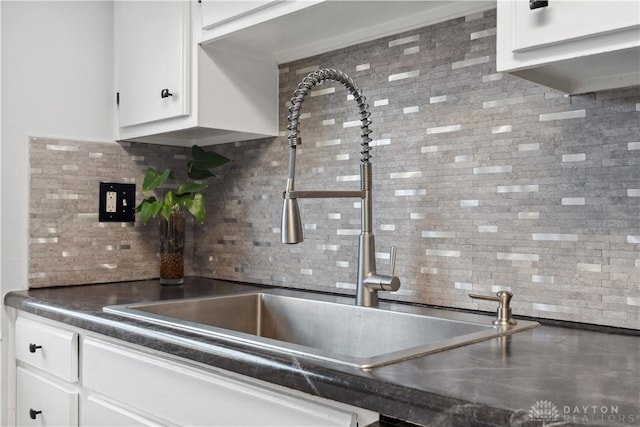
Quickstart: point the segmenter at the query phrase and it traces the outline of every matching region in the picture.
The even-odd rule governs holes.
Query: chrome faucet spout
[[[356,290],[356,305],[378,306],[378,291],[396,291],[400,286],[400,280],[391,271],[391,275],[381,275],[376,272],[375,259],[375,242],[372,230],[373,226],[372,199],[371,194],[372,186],[370,135],[369,125],[371,124],[369,106],[355,82],[343,72],[332,69],[322,69],[309,74],[298,86],[291,100],[288,129],[289,160],[287,185],[284,194],[281,233],[281,242],[288,244],[300,243],[304,238],[297,199],[302,198],[361,198],[361,232],[359,240],[357,285]],[[361,128],[361,140],[360,191],[295,191],[295,169],[296,147],[302,143],[299,127],[300,110],[302,103],[313,87],[326,81],[336,81],[343,84],[349,91],[358,106]],[[395,249],[392,249],[392,265],[395,266]]]
[[[298,203],[296,198],[287,198],[285,197],[282,214],[281,230],[282,242],[288,244],[294,244],[302,242],[303,238],[303,234],[302,225]]]

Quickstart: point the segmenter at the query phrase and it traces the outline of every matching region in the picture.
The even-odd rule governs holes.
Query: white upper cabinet
[[[202,34],[200,39],[206,41],[215,40],[260,24],[282,18],[289,20],[295,12],[323,3],[327,0],[245,0],[241,1],[235,0],[200,0]],[[268,37],[274,37],[276,34],[269,34]]]
[[[116,78],[115,83],[119,101],[115,132],[117,140],[185,146],[198,145],[202,146],[274,136],[278,135],[278,71],[276,62],[247,54],[240,49],[214,46],[201,47],[197,40],[201,32],[199,2],[181,1],[115,1]]]
[[[202,0],[202,30],[198,40],[204,44],[215,44],[219,47],[238,48],[253,55],[284,63],[368,41],[489,9],[495,8],[495,0],[451,1],[422,1],[374,0],[359,1],[345,0],[233,1]]]
[[[261,9],[283,2],[280,0],[245,1],[231,0],[205,0],[201,2],[202,14],[202,29],[207,30],[249,14],[257,12]]]
[[[279,132],[278,64],[292,61],[412,29],[494,8],[496,1],[408,1],[386,0],[367,1],[325,0],[193,0],[139,1],[116,1],[116,91],[120,97],[115,131],[117,140],[187,146],[208,145],[277,136]]]
[[[126,127],[190,114],[189,96],[190,42],[190,6],[188,2],[155,2],[127,1],[116,3],[117,21],[118,82],[119,106],[118,114],[120,127]]]
[[[547,7],[530,9],[528,0],[497,0],[497,71],[508,71],[520,77],[572,94],[639,85],[640,81],[640,0],[573,1],[567,0],[549,0]]]

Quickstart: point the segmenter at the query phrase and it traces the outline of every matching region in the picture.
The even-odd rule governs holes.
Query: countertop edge
[[[286,358],[267,351],[251,352],[245,347],[237,347],[223,343],[208,343],[203,350],[202,341],[184,337],[170,330],[150,331],[147,324],[138,324],[109,315],[99,317],[62,307],[55,307],[46,302],[37,300],[19,291],[6,293],[4,304],[9,307],[59,322],[66,325],[145,347],[157,351],[282,386],[306,393],[370,410],[408,422],[433,426],[446,425],[475,425],[480,426],[519,425],[528,419],[525,411],[498,408],[389,383],[375,378],[368,378],[350,373],[346,370],[338,370],[296,357]],[[212,350],[215,357],[211,358]]]

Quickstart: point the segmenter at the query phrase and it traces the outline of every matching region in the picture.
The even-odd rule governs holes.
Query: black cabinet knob
[[[167,98],[174,95],[168,90],[170,89],[162,89],[161,92],[161,98]]]
[[[29,345],[29,352],[31,353],[35,353],[37,349],[41,349],[43,347],[40,345],[38,345],[31,343]]]
[[[531,10],[537,9],[538,8],[547,7],[548,5],[548,0],[529,0],[529,5]]]
[[[37,411],[33,409],[30,409],[29,411],[29,415],[32,420],[34,420],[38,417],[36,416],[42,413],[42,411]]]

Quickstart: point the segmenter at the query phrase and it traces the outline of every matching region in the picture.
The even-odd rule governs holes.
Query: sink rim
[[[157,300],[104,306],[102,312],[118,315],[193,333],[253,347],[333,363],[355,367],[365,370],[392,364],[511,334],[536,327],[538,322],[519,320],[517,324],[505,327],[492,325],[494,317],[484,315],[438,309],[381,302],[378,308],[355,306],[353,298],[307,293],[303,296],[293,291],[278,289],[257,289],[253,291],[161,300]],[[340,354],[317,348],[252,334],[140,310],[139,307],[144,307],[215,299],[219,300],[227,298],[246,296],[257,296],[262,299],[263,295],[273,295],[286,298],[309,300],[315,303],[352,307],[356,310],[381,310],[403,316],[427,318],[478,325],[486,329],[442,340],[435,343],[418,345],[373,356],[356,356]]]

